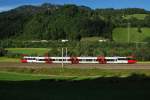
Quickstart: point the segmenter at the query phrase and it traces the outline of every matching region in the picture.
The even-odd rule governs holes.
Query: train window
[[[93,59],[93,61],[98,61],[95,59]]]
[[[38,59],[38,61],[45,61],[45,59]]]
[[[79,61],[86,61],[86,59],[79,59]]]
[[[62,59],[58,59],[58,61],[62,61]],[[63,61],[66,61],[66,59],[63,59]]]
[[[25,60],[35,60],[35,58],[25,58]]]
[[[118,58],[118,60],[127,60],[127,58]]]
[[[86,61],[92,61],[92,59],[86,59]]]
[[[59,59],[55,59],[55,61],[59,61]]]
[[[77,59],[80,61],[82,61],[82,59]]]
[[[56,61],[56,59],[52,59],[52,61]]]
[[[108,61],[115,61],[117,59],[105,59]]]

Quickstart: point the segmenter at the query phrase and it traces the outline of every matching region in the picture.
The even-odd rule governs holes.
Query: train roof
[[[43,59],[47,58],[56,59],[62,59],[62,57],[46,57],[34,56],[25,56],[22,58],[30,58]],[[123,57],[118,56],[114,57],[103,57],[106,59],[115,59],[122,58],[126,58],[128,57]],[[97,59],[97,57],[76,57],[79,59]],[[65,59],[70,59],[72,57],[63,57]]]

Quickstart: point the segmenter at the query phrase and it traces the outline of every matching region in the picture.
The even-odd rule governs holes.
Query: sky
[[[150,11],[150,0],[0,0],[0,12],[9,10],[17,7],[23,5],[39,5],[43,3],[62,4],[60,5],[67,4],[71,4],[82,5],[87,6],[94,9],[99,8],[143,8]]]

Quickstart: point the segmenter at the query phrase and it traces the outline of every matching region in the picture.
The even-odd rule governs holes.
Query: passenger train
[[[138,61],[134,59],[136,58],[129,56],[131,57],[105,57],[101,56],[97,57],[46,57],[30,56],[23,56],[23,58],[21,60],[22,63],[42,63],[57,64],[61,63],[72,64],[133,64],[137,62]]]

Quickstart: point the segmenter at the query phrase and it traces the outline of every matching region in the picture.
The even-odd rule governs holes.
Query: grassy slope
[[[0,62],[20,62],[20,59],[18,58],[12,58],[4,57],[0,57]]]
[[[103,77],[91,79],[77,80],[72,80],[68,79],[68,80],[61,79],[55,80],[57,79],[47,79],[47,77],[24,75],[8,73],[0,73],[0,78],[4,77],[13,80],[15,79],[16,81],[1,80],[0,83],[0,99],[3,100],[144,100],[149,100],[150,90],[150,78],[141,75],[134,75],[130,77],[126,78],[110,77]],[[26,79],[33,79],[29,81],[22,81],[23,78]]]
[[[42,75],[39,75],[27,74],[13,72],[9,72],[1,71],[0,74],[0,80],[7,80],[16,81],[21,80],[19,81],[24,80],[36,80],[45,79],[49,79],[49,77],[45,75],[46,76]]]
[[[137,28],[130,28],[130,42],[142,42],[145,38],[150,37],[150,28],[142,28],[142,33],[139,33],[137,30]],[[127,28],[116,28],[115,30],[114,28],[113,35],[113,39],[117,42],[128,42],[128,33]]]
[[[47,48],[7,48],[8,51],[16,53],[27,54],[29,55],[34,54],[43,55],[49,51],[49,49]]]
[[[7,52],[17,53],[30,55],[35,54],[36,55],[37,54],[39,56],[44,56],[46,52],[47,53],[50,49],[46,48],[7,48],[5,49],[9,51]],[[14,58],[4,57],[0,57],[0,62],[20,62],[20,59],[18,58]]]
[[[140,20],[144,20],[144,18],[148,15],[146,14],[131,14],[133,15],[128,15],[123,18],[125,19],[129,19],[133,17],[134,17]]]
[[[67,76],[68,77],[84,77],[82,78],[87,77],[112,77],[110,76],[126,77],[132,75],[134,73],[140,74],[144,74],[148,76],[150,76],[150,70],[124,70],[126,69],[122,70],[111,70],[95,69],[97,68],[91,69],[79,69],[63,68],[65,69],[57,68],[39,68],[35,69],[31,68],[14,68],[16,67],[11,68],[7,67],[6,69],[6,67],[4,68],[2,67],[0,68],[1,72],[10,72],[8,73],[12,72],[26,74],[44,75],[48,75],[55,78],[56,76],[59,77],[63,77]]]

